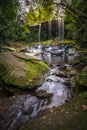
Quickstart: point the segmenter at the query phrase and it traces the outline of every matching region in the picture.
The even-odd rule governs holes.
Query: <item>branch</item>
[[[68,3],[67,0],[61,0],[61,2],[59,3],[54,3],[58,5],[58,6],[62,6],[63,8],[68,10],[72,12],[73,14],[79,16],[77,17],[82,17],[84,19],[82,20],[87,20],[87,15],[83,13],[75,8],[72,7],[71,4]]]

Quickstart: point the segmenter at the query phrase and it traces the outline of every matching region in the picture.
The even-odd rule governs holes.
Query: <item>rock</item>
[[[77,75],[77,71],[76,70],[72,70],[70,73],[71,76],[76,76]]]
[[[68,53],[68,55],[74,55],[76,52],[75,48],[69,48]]]
[[[26,56],[20,53],[21,54],[9,52],[3,52],[2,54],[1,52],[0,59],[0,77],[3,81],[6,84],[12,86],[16,86],[23,89],[28,88],[28,89],[33,88],[37,86],[40,86],[42,83],[44,78],[44,74],[48,71],[49,68],[43,61],[39,60],[36,59],[32,57],[32,58],[28,56]]]
[[[54,66],[54,68],[50,70],[50,75],[54,75],[58,72],[58,68]]]
[[[59,81],[63,82],[63,79],[59,77],[55,76],[57,75],[54,75],[46,77],[45,81],[50,82],[61,82]]]
[[[61,56],[63,54],[64,50],[60,49],[62,50],[55,50],[51,51],[52,56],[53,55],[57,55]]]
[[[40,102],[37,98],[37,97],[29,95],[21,95],[23,96],[14,97],[14,96],[7,99],[2,99],[0,102],[0,127],[1,130],[8,130],[6,129],[13,130],[18,130],[22,124],[23,125],[28,119],[29,121],[30,117],[36,116],[41,110],[41,108],[44,104],[45,101],[43,99],[43,102]]]
[[[71,82],[72,82],[71,78],[67,78],[64,82],[64,83],[66,86],[71,87]]]
[[[64,71],[59,71],[55,73],[57,74],[55,75],[62,77],[67,77],[67,73]]]
[[[20,51],[20,52],[25,53],[27,52],[27,48],[22,48]]]
[[[81,96],[81,93],[76,95],[74,98],[74,100],[70,100],[72,101],[66,103],[65,105],[61,105],[61,107],[57,107],[56,109],[52,109],[47,111],[44,113],[42,117],[38,118],[37,119],[32,121],[32,122],[29,121],[20,128],[20,130],[27,130],[25,129],[30,130],[67,130],[65,129],[70,130],[84,130],[82,129],[86,130],[87,128],[87,105],[85,103],[87,102],[86,98],[87,100],[87,92],[84,94],[83,92]],[[50,118],[50,122],[49,120]],[[52,113],[51,111],[52,110]]]
[[[87,105],[82,105],[83,109],[83,110],[87,110]]]
[[[36,96],[43,99],[46,98],[48,98],[52,96],[52,94],[51,93],[47,93],[46,90],[38,90],[35,92],[35,96]]]

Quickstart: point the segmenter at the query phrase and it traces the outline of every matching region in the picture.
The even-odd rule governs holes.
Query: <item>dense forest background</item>
[[[51,130],[87,130],[87,73],[87,0],[0,0],[0,126],[1,130]]]
[[[71,0],[73,1],[69,3],[69,2],[62,0],[60,1],[62,2],[58,3],[52,0],[34,0],[36,1],[25,0],[25,10],[26,8],[26,3],[29,7],[29,11],[27,11],[27,13],[22,11],[21,7],[20,9],[20,4],[21,0],[0,0],[0,42],[5,43],[9,40],[20,41],[26,41],[28,42],[37,41],[38,30],[36,26],[37,25],[41,23],[45,23],[49,21],[49,19],[54,20],[57,15],[58,15],[58,11],[57,10],[56,12],[55,7],[63,6],[61,7],[64,8],[65,12],[65,39],[69,39],[77,41],[78,44],[82,46],[86,46],[87,40],[87,1],[85,0]],[[47,40],[47,37],[44,31],[42,36],[43,40]],[[53,16],[53,11],[55,10],[55,16]],[[36,3],[36,9],[35,7],[34,3]],[[33,25],[35,26],[31,28],[31,25]],[[33,30],[35,31],[32,31]]]

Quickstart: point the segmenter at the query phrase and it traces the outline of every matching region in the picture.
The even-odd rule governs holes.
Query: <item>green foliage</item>
[[[17,13],[19,5],[18,0],[1,0],[0,3],[0,40],[2,43],[6,43],[7,38],[8,39],[16,41],[20,40],[27,41],[29,40],[30,41],[36,40],[37,42],[38,38],[38,31],[34,32],[31,31],[30,33],[29,29],[29,25],[36,24],[38,24],[44,21],[48,21],[49,18],[51,18],[52,6],[51,6],[53,1],[51,0],[46,1],[46,0],[45,1],[41,0],[36,0],[37,4],[38,2],[38,7],[35,9],[32,8],[32,4],[31,7],[31,9],[29,13],[27,14],[26,19],[26,24],[25,21],[20,21],[19,17],[18,19],[17,17]]]
[[[86,47],[87,39],[87,18],[86,20],[87,12],[87,4],[86,0],[78,0],[80,1],[73,0],[72,3],[71,7],[75,9],[76,10],[78,10],[78,13],[77,14],[72,12],[71,13],[67,12],[66,14],[65,23],[66,33],[67,31],[66,36],[68,38],[73,39],[77,41],[78,41],[79,45]]]
[[[29,30],[27,25],[22,23],[21,23],[19,19],[17,19],[17,14],[18,4],[18,0],[1,0],[0,3],[0,40],[1,38],[3,42],[5,39],[18,40],[27,40],[27,35],[29,34]]]
[[[15,41],[20,40],[27,40],[27,37],[29,33],[29,27],[25,24],[20,25],[20,24],[16,22],[14,25],[13,30],[13,32],[11,34],[11,39],[13,40],[17,40]],[[14,28],[15,28],[15,29],[14,30]]]
[[[79,91],[83,91],[87,90],[87,67],[86,67],[83,69],[82,70],[77,76],[74,82],[73,83],[73,89],[76,90],[74,91],[78,93]]]
[[[17,2],[13,2],[12,0],[7,1],[9,0],[1,0],[0,3],[0,16],[1,14],[0,19],[0,32],[4,33],[2,31],[6,30],[7,28],[9,31],[9,27],[11,27],[13,22],[14,22],[16,18],[17,8]]]
[[[29,26],[32,25],[37,25],[44,22],[48,21],[51,19],[53,19],[52,13],[53,9],[53,0],[36,0],[38,7],[34,9],[33,10],[32,4],[30,10],[26,17],[26,24],[25,21],[20,21],[18,17],[17,19],[17,13],[18,7],[19,5],[18,0],[0,0],[0,41],[2,38],[3,42],[6,38],[7,39],[15,40],[34,41],[32,40],[37,41],[38,39],[38,29],[35,29],[35,31],[29,30]],[[85,46],[86,48],[87,38],[87,17],[86,19],[87,13],[87,4],[86,0],[78,0],[80,1],[73,0],[71,6],[70,4],[70,8],[67,7],[68,11],[66,14],[65,21],[65,35],[66,39],[74,40],[78,41],[78,42],[81,46]],[[45,38],[44,39],[42,35],[41,39],[43,38],[43,40],[47,38],[46,34],[44,31],[43,34]],[[72,8],[75,9],[73,10],[79,12],[77,13],[73,12]],[[55,13],[58,15],[58,12]]]
[[[51,17],[52,8],[49,6],[46,10],[46,8],[42,6],[43,7],[36,8],[35,10],[31,9],[27,15],[26,18],[27,23],[30,25],[39,24],[45,21],[48,21],[50,17],[51,19],[52,15]]]

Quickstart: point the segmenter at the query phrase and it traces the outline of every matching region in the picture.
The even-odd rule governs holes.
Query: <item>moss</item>
[[[0,62],[0,77],[1,77],[8,73],[7,67],[1,60]]]
[[[6,84],[13,85],[17,86],[21,88],[25,88],[28,87],[26,88],[30,87],[28,88],[32,87],[37,86],[41,84],[43,80],[43,76],[44,74],[47,70],[47,69],[44,65],[42,66],[43,65],[39,63],[38,65],[38,63],[34,64],[36,63],[32,64],[31,62],[28,62],[26,65],[25,72],[26,70],[26,72],[25,76],[18,77],[17,75],[13,74],[12,74],[11,70],[10,73],[8,73],[3,76],[3,80],[4,80]]]
[[[1,58],[2,62],[0,62],[0,76],[2,80],[3,78],[4,83],[8,85],[12,85],[17,86],[21,88],[31,88],[41,85],[42,82],[44,78],[44,75],[48,70],[49,69],[47,65],[42,61],[34,59],[25,59],[24,57],[22,58],[18,57],[20,58],[14,56],[13,53],[5,53],[2,59]],[[9,59],[6,58],[9,56],[12,59],[7,58]],[[9,55],[7,57],[6,56],[6,55]]]
[[[41,85],[44,79],[44,75],[48,70],[49,69],[47,65],[42,61],[30,60],[32,61],[25,61],[26,63],[26,70],[25,68],[26,72],[26,77],[24,78],[27,86],[29,86],[30,89],[32,86],[37,86]]]
[[[87,67],[86,67],[83,69],[82,70],[78,76],[77,77],[75,83],[75,87],[77,87],[79,91],[80,90],[85,90],[86,89],[87,91],[86,87],[87,89]]]

